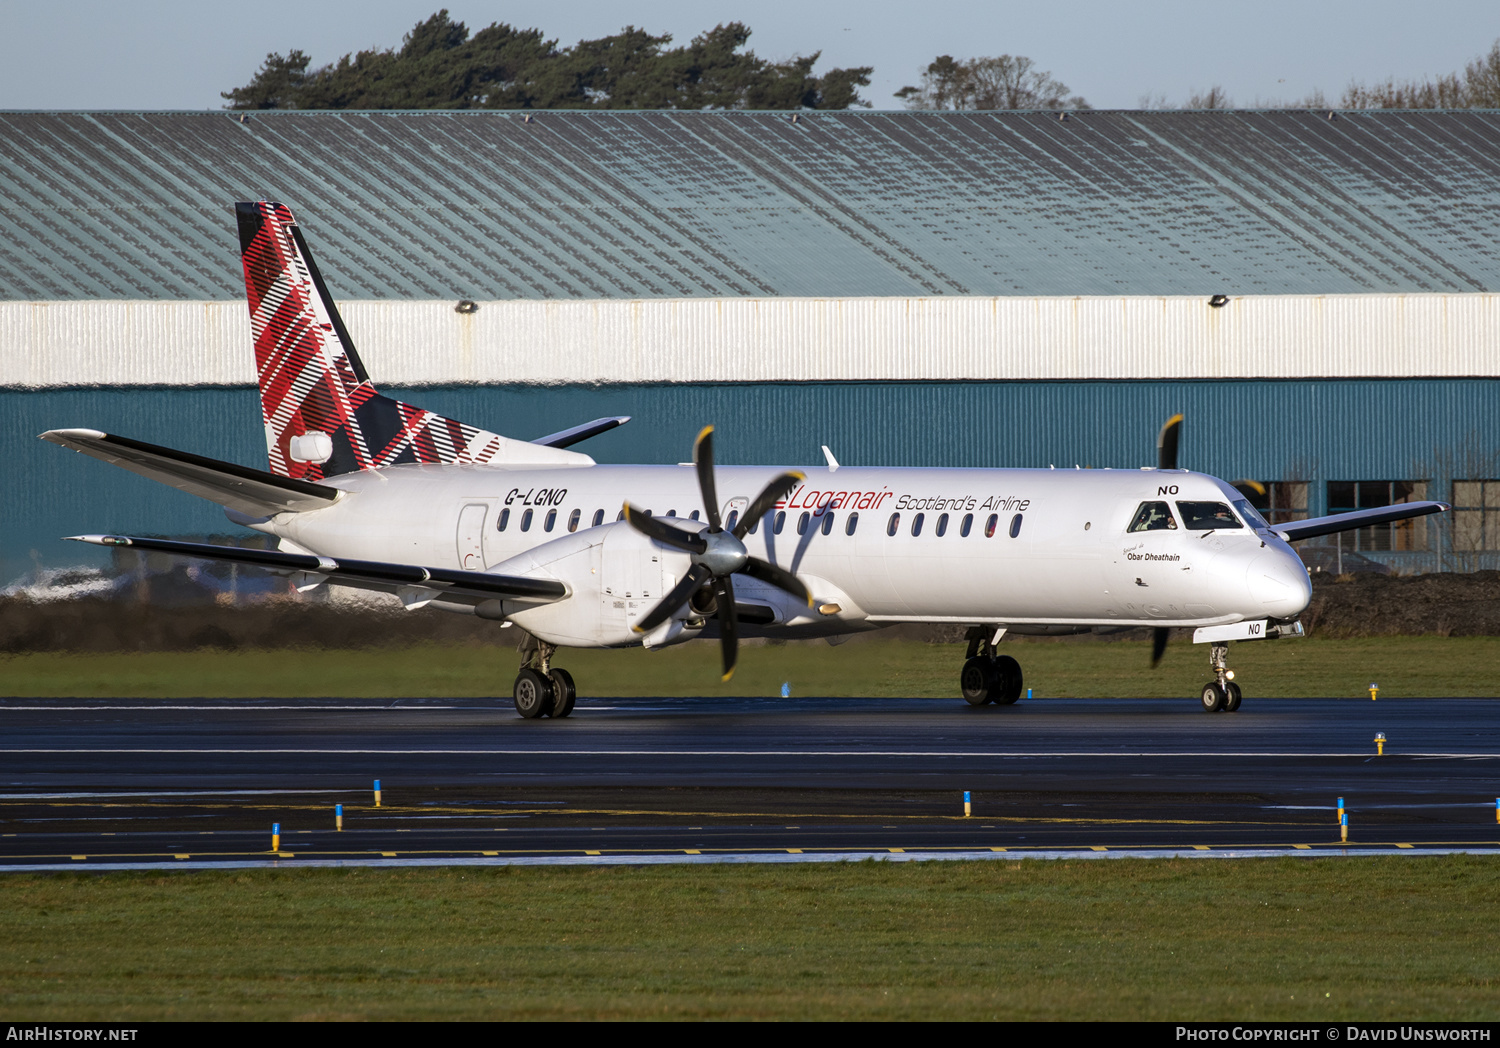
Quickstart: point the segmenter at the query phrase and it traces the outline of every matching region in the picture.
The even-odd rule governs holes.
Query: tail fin
[[[591,464],[589,456],[512,440],[380,395],[374,388],[289,209],[280,203],[261,201],[235,204],[255,349],[258,381],[271,473],[311,481],[340,474],[403,463],[467,463],[508,462]]]

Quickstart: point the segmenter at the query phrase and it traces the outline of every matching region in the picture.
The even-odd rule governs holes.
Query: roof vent
[[[1059,112],[1059,120],[1062,122],[1067,122],[1069,119],[1069,114],[1066,112]]]
[[[1211,308],[1220,308],[1227,304],[1229,300],[1228,296],[1221,294],[1215,294],[1207,301]]]
[[[237,119],[239,123],[244,124],[248,122],[248,115],[243,113],[238,115]]]
[[[468,315],[476,313],[479,307],[475,301],[465,299],[458,302],[455,307],[455,312],[464,315]]]
[[[1338,117],[1337,113],[1333,111],[1329,111],[1326,118],[1330,121],[1336,121]]]
[[[800,123],[800,114],[794,114],[790,118],[792,124],[796,124]]]
[[[523,116],[523,124],[529,124],[533,123],[533,118],[530,114],[526,114],[528,115]]]

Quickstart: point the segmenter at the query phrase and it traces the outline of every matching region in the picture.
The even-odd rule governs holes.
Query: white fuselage
[[[1296,552],[1259,521],[1236,509],[1236,527],[1217,530],[1129,530],[1143,503],[1191,501],[1233,504],[1240,493],[1215,477],[1183,471],[856,468],[807,468],[807,478],[744,539],[749,552],[797,573],[813,594],[814,609],[788,607],[788,597],[747,577],[735,576],[737,598],[776,610],[776,626],[795,634],[839,634],[899,621],[991,624],[1027,631],[1076,626],[1203,626],[1300,615],[1311,598],[1310,580]],[[571,587],[570,598],[543,608],[506,604],[502,614],[556,643],[613,645],[634,642],[627,625],[648,611],[688,568],[690,555],[658,546],[616,520],[625,500],[658,516],[703,517],[695,471],[689,466],[568,466],[533,469],[466,465],[406,465],[331,479],[349,494],[325,510],[278,516],[260,528],[318,555],[557,577]],[[781,469],[773,467],[718,467],[716,476],[723,517],[743,508]]]

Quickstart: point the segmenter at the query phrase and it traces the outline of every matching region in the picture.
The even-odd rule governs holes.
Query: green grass
[[[519,659],[509,649],[428,645],[399,649],[356,651],[256,651],[80,655],[55,653],[0,657],[0,695],[20,696],[180,698],[189,697],[508,697]],[[728,685],[719,684],[718,645],[700,641],[658,652],[566,650],[555,661],[574,673],[582,696],[775,695],[786,680],[798,696],[872,696],[955,697],[963,647],[876,638],[831,648],[823,643],[744,646],[736,675]],[[1368,682],[1379,681],[1381,698],[1495,696],[1500,678],[1500,637],[1421,637],[1273,641],[1233,645],[1230,662],[1248,697],[1367,697]],[[1003,649],[1021,660],[1027,682],[1039,697],[1194,697],[1207,677],[1207,646],[1175,641],[1159,668],[1151,670],[1146,642],[1004,642]]]
[[[1491,858],[1055,861],[571,869],[554,867],[20,876],[0,878],[0,1008],[9,1020],[655,1018],[931,1018],[1253,1020],[1494,1020],[1499,1017],[1500,867]]]

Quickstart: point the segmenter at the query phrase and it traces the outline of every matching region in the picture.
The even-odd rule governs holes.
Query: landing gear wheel
[[[1006,705],[1013,704],[1020,698],[1023,688],[1023,675],[1019,663],[1012,656],[997,656],[994,664],[999,683],[992,702]]]
[[[514,704],[517,712],[522,718],[533,719],[544,716],[550,712],[553,702],[553,688],[549,678],[534,670],[522,669],[516,678],[513,691]]]
[[[1224,708],[1227,698],[1225,689],[1216,682],[1212,682],[1204,686],[1201,696],[1201,700],[1204,711],[1210,713],[1216,713]]]
[[[569,716],[573,710],[576,699],[576,690],[573,679],[565,669],[553,668],[548,675],[552,687],[553,699],[551,714],[552,718],[563,718]]]
[[[1002,682],[997,672],[994,660],[983,656],[975,656],[965,661],[961,673],[961,689],[963,697],[970,705],[979,706],[995,701],[1000,695]]]
[[[1226,696],[1226,700],[1223,708],[1225,712],[1234,712],[1239,709],[1242,699],[1242,693],[1240,688],[1237,684],[1230,682],[1225,686]]]

